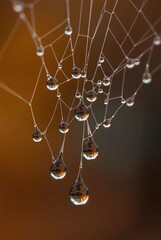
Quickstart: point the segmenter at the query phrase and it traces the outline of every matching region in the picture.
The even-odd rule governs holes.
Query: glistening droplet
[[[48,77],[48,79],[46,85],[48,89],[52,91],[57,89],[58,87],[58,80],[54,77]]]
[[[36,127],[35,126],[34,131],[32,135],[32,138],[34,142],[40,142],[42,139],[42,134],[40,130]]]
[[[105,128],[109,128],[111,125],[112,119],[105,119],[103,123],[103,125]]]
[[[146,70],[143,75],[142,81],[144,84],[148,84],[151,83],[152,79],[152,75],[150,74],[148,70]]]
[[[98,147],[94,141],[92,137],[88,137],[88,138],[84,140],[83,149],[83,155],[87,160],[91,160],[95,159],[98,155],[99,151],[98,153]]]
[[[67,133],[69,131],[69,127],[68,123],[64,122],[61,122],[59,126],[59,131],[62,133]]]
[[[72,74],[71,74],[74,79],[79,79],[81,76],[81,69],[76,67],[75,66],[72,70]]]
[[[89,191],[83,180],[82,175],[82,170],[81,168],[78,176],[78,177],[73,185],[70,190],[70,198],[71,202],[75,205],[82,205],[86,204],[89,198]]]
[[[87,119],[89,116],[89,111],[88,107],[86,107],[82,101],[81,101],[79,105],[77,107],[74,112],[75,116],[75,118],[79,121],[83,121],[87,120]]]
[[[130,107],[134,105],[134,97],[131,97],[127,99],[126,104],[129,108]]]
[[[72,34],[72,28],[69,24],[67,27],[66,25],[65,32],[64,33],[69,36],[70,35]]]
[[[61,152],[57,160],[53,162],[50,169],[50,173],[53,178],[59,180],[57,179],[61,179],[65,177],[67,170],[67,168],[63,160],[63,153]]]
[[[43,47],[39,47],[36,52],[36,55],[40,57],[44,55],[44,48]]]
[[[97,98],[97,92],[96,94],[95,90],[91,90],[87,92],[86,97],[89,102],[94,102]]]
[[[153,44],[156,46],[159,46],[161,43],[161,36],[157,35],[156,35],[153,40]]]
[[[126,67],[131,69],[132,68],[135,66],[135,61],[132,59],[128,58],[126,63]]]
[[[16,0],[13,0],[13,10],[18,13],[21,13],[24,9],[24,3],[20,1]]]

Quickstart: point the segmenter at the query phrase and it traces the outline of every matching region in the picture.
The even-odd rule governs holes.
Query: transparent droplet
[[[100,56],[99,61],[101,63],[105,62],[104,61],[104,56]]]
[[[102,85],[102,81],[100,80],[97,81],[97,86],[101,86]]]
[[[135,66],[135,62],[134,59],[129,59],[131,58],[127,59],[126,66],[128,68],[133,68]]]
[[[49,77],[47,81],[47,84],[46,85],[49,90],[56,90],[58,87],[58,80],[54,77]]]
[[[43,47],[39,47],[36,52],[36,55],[40,57],[44,55],[44,48]]]
[[[72,77],[75,79],[79,79],[81,76],[81,69],[76,67],[75,66],[72,70]]]
[[[57,92],[57,97],[60,98],[61,97],[61,93],[59,92]]]
[[[82,78],[86,78],[87,76],[87,72],[84,70],[82,70],[81,75]]]
[[[63,155],[61,152],[57,160],[53,162],[50,169],[50,173],[53,178],[59,180],[57,179],[61,179],[65,177],[67,170],[67,168],[63,160]]]
[[[81,168],[78,176],[78,177],[73,185],[70,190],[70,198],[71,202],[75,205],[82,205],[86,204],[89,198],[89,191],[83,180],[81,170],[82,172]]]
[[[70,35],[72,34],[72,28],[69,24],[68,26],[66,26],[65,30],[65,34],[69,36]]]
[[[121,99],[121,103],[124,104],[126,103],[126,100],[125,99]]]
[[[87,119],[89,116],[89,111],[88,107],[87,107],[82,103],[84,102],[80,102],[80,103],[77,107],[74,112],[75,116],[75,118],[79,121],[83,121],[87,120]]]
[[[103,123],[103,125],[105,128],[109,128],[111,125],[112,119],[105,119]]]
[[[99,128],[99,124],[96,124],[95,129],[98,130]]]
[[[161,43],[161,36],[157,35],[156,35],[153,40],[153,44],[156,46],[160,45]]]
[[[80,92],[76,92],[75,97],[77,98],[81,98],[81,93]]]
[[[97,98],[97,92],[96,94],[95,90],[91,90],[87,92],[86,97],[89,102],[94,102]]]
[[[98,93],[103,93],[103,89],[101,88],[99,88],[98,91]]]
[[[139,58],[135,58],[134,61],[135,66],[141,65],[140,64],[140,59]]]
[[[152,79],[152,75],[149,73],[150,72],[146,70],[144,74],[143,75],[142,81],[144,84],[148,84],[151,83]]]
[[[84,140],[83,149],[83,155],[87,160],[91,160],[96,159],[96,156],[97,158],[99,152],[98,151],[98,147],[94,141],[92,137],[88,137],[88,138]]]
[[[69,131],[69,127],[68,123],[64,122],[61,122],[59,126],[59,131],[62,133],[67,133]]]
[[[104,102],[105,105],[109,104],[108,103],[108,99],[105,99]]]
[[[111,79],[109,77],[105,76],[103,79],[103,85],[105,86],[109,86],[111,82]]]
[[[126,105],[130,107],[134,105],[134,98],[132,97],[128,99],[127,98]]]
[[[42,134],[40,130],[36,127],[35,126],[34,131],[32,135],[32,138],[34,142],[40,142],[42,139]]]
[[[58,69],[62,69],[62,64],[59,63],[58,65]]]
[[[24,3],[20,1],[16,0],[14,0],[13,3],[13,10],[18,13],[21,13],[24,9]]]

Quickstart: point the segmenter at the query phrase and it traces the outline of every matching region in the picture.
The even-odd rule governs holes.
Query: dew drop
[[[134,59],[134,62],[135,66],[141,65],[140,64],[140,60],[141,59],[138,58]]]
[[[36,127],[35,126],[34,131],[32,135],[32,138],[34,142],[40,142],[42,139],[42,134],[40,130]]]
[[[47,89],[51,90],[52,91],[57,89],[58,87],[58,80],[54,77],[48,77],[47,84],[46,82]]]
[[[109,86],[111,82],[111,79],[109,77],[105,76],[103,79],[103,85],[105,86]]]
[[[70,201],[75,205],[82,205],[86,204],[89,198],[89,191],[83,180],[82,175],[82,170],[81,168],[78,176],[75,182],[71,188],[70,191]]]
[[[24,3],[20,1],[16,0],[14,0],[13,3],[13,10],[18,13],[21,13],[24,9]]]
[[[62,64],[59,63],[58,65],[58,69],[62,69]]]
[[[59,92],[57,92],[57,97],[60,98],[61,97],[61,93]]]
[[[84,140],[83,149],[83,155],[87,160],[91,160],[96,159],[96,156],[97,158],[99,152],[98,151],[98,147],[94,141],[92,137],[88,137],[88,138]]]
[[[126,100],[125,99],[121,99],[121,103],[124,104],[126,103]]]
[[[95,90],[91,90],[87,92],[86,97],[89,102],[93,102],[96,101],[97,97],[97,92],[96,94]]]
[[[126,63],[126,67],[131,69],[132,68],[135,66],[135,61],[132,59],[128,58]]]
[[[126,104],[129,108],[130,107],[134,105],[134,98],[132,97],[130,98],[128,98],[126,102]]]
[[[101,88],[99,88],[98,91],[98,93],[101,93],[99,94],[103,93],[103,89]]]
[[[72,70],[72,74],[71,74],[74,79],[79,79],[81,76],[81,69],[76,67],[75,66]]]
[[[65,34],[69,36],[72,34],[72,28],[69,24],[68,26],[66,26],[65,30]]]
[[[44,55],[44,51],[43,47],[39,47],[36,52],[36,55],[40,57]]]
[[[150,74],[148,70],[146,70],[143,75],[142,81],[144,84],[148,84],[151,83],[152,79],[152,75]]]
[[[79,121],[83,121],[87,120],[87,119],[89,116],[89,111],[88,107],[85,106],[82,101],[81,101],[77,107],[76,108],[74,112],[75,116],[75,118]]]
[[[153,44],[156,46],[159,46],[161,43],[161,36],[157,35],[156,35],[153,40]]]
[[[96,124],[95,129],[98,130],[99,128],[99,124]]]
[[[69,131],[69,127],[68,123],[64,122],[61,122],[59,126],[59,131],[62,133],[67,133]]]
[[[109,104],[108,103],[108,99],[105,99],[104,102],[105,105]]]
[[[105,119],[103,123],[103,125],[105,128],[109,128],[111,125],[112,119]]]
[[[80,92],[76,92],[75,97],[77,98],[81,98],[81,93]]]
[[[53,178],[59,180],[57,179],[61,179],[65,177],[67,170],[67,168],[63,160],[63,156],[62,152],[61,152],[57,160],[53,162],[50,169],[50,173]]]
[[[103,63],[104,61],[104,56],[100,56],[99,61],[99,63]]]
[[[86,78],[87,76],[87,72],[84,70],[82,70],[81,75],[82,78]]]
[[[101,86],[102,85],[102,81],[100,80],[97,81],[97,86]]]

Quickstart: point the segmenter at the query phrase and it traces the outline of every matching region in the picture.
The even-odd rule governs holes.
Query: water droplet
[[[62,133],[67,133],[69,131],[69,127],[68,123],[64,122],[61,122],[59,126],[59,131]]]
[[[81,168],[78,176],[78,177],[73,185],[70,190],[70,198],[71,202],[75,205],[82,205],[86,204],[89,198],[89,191],[83,180],[82,175],[82,169]]]
[[[87,72],[84,70],[82,70],[81,75],[82,78],[86,78],[87,76]]]
[[[126,104],[126,105],[130,107],[134,105],[134,97],[131,97],[127,99]]]
[[[124,104],[126,103],[126,100],[125,99],[121,99],[121,103]]]
[[[109,77],[105,76],[103,79],[103,85],[105,86],[109,86],[111,82],[111,79]]]
[[[32,135],[32,138],[34,142],[40,142],[42,139],[42,134],[40,130],[36,127],[35,126],[34,131]]]
[[[148,70],[146,70],[143,75],[142,81],[144,84],[148,84],[151,83],[152,79],[152,75],[150,74]]]
[[[99,124],[96,124],[95,129],[98,130],[99,128]]]
[[[58,87],[58,80],[54,77],[48,77],[47,84],[46,85],[49,90],[56,90]]]
[[[59,92],[57,92],[57,97],[60,98],[61,97],[61,93]]]
[[[100,80],[97,81],[97,86],[101,86],[102,85],[102,81]]]
[[[87,92],[86,97],[89,102],[94,102],[97,98],[97,92],[96,94],[95,90],[91,90]]]
[[[104,56],[100,56],[99,61],[99,63],[103,63],[104,61]]]
[[[13,3],[13,10],[18,13],[21,13],[24,9],[24,3],[20,1],[16,0],[14,0]]]
[[[109,128],[111,125],[112,119],[105,119],[103,123],[103,125],[105,128]]]
[[[132,59],[128,58],[126,63],[126,67],[131,69],[132,68],[135,66],[135,61]]]
[[[98,153],[98,147],[95,143],[92,137],[88,137],[88,138],[84,140],[83,149],[83,155],[87,160],[91,160],[95,159],[98,155],[99,151]]]
[[[43,47],[39,47],[36,52],[36,55],[40,57],[44,55],[44,48]]]
[[[63,160],[63,156],[62,152],[61,152],[57,160],[53,162],[51,166],[50,171],[51,176],[55,179],[61,179],[65,177],[67,170],[67,168]]]
[[[75,66],[72,70],[72,77],[75,79],[79,79],[81,76],[81,69],[76,67]]]
[[[81,101],[77,107],[74,112],[75,116],[75,118],[79,121],[83,121],[87,120],[87,119],[89,116],[89,109],[84,105],[82,101]]]
[[[69,36],[70,35],[72,34],[72,28],[69,24],[68,26],[66,26],[65,30],[65,34]]]
[[[58,65],[58,69],[62,69],[62,64],[59,63]]]
[[[105,99],[104,102],[105,105],[109,104],[108,103],[108,99]]]
[[[140,64],[140,59],[139,58],[135,58],[134,61],[135,66],[141,65]]]
[[[80,92],[76,92],[75,97],[77,98],[81,98],[81,93]]]
[[[99,94],[103,93],[103,89],[101,88],[99,88],[98,91],[98,93],[101,93]]]
[[[153,44],[156,46],[160,45],[161,43],[161,36],[157,35],[156,35],[153,40]]]

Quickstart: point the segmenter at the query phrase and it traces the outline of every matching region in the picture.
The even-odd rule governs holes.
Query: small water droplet
[[[21,13],[24,9],[24,3],[20,1],[16,0],[14,0],[13,3],[13,10],[18,13]]]
[[[103,63],[104,61],[104,56],[100,56],[99,61],[99,63]]]
[[[99,88],[98,91],[98,93],[101,93],[99,94],[103,93],[103,89],[101,88]]]
[[[131,97],[127,99],[126,104],[126,105],[130,107],[134,105],[134,97]]]
[[[34,131],[32,135],[32,138],[34,142],[40,142],[42,139],[42,134],[40,130],[36,127],[35,126]]]
[[[44,55],[44,48],[43,47],[39,47],[36,52],[36,55],[40,57]]]
[[[135,66],[141,65],[140,64],[140,59],[139,58],[135,58],[134,61]]]
[[[126,63],[126,67],[131,69],[132,68],[135,66],[135,62],[134,59],[132,59],[128,58]]]
[[[72,74],[71,74],[74,79],[79,79],[81,76],[81,69],[76,67],[75,66],[72,70]]]
[[[61,97],[61,93],[59,92],[57,92],[57,97],[60,98]]]
[[[48,77],[47,84],[46,85],[48,89],[52,91],[52,90],[56,90],[58,87],[58,80],[54,77]]]
[[[86,78],[87,76],[87,72],[84,70],[82,70],[81,75],[82,78]]]
[[[59,63],[58,65],[58,69],[62,69],[62,64]]]
[[[59,126],[59,131],[62,133],[67,133],[69,131],[69,127],[68,123],[64,122],[61,122]]]
[[[82,170],[81,168],[78,176],[78,177],[73,185],[70,190],[70,198],[71,202],[75,205],[82,205],[86,204],[89,198],[89,191],[83,180],[82,175]]]
[[[53,162],[50,169],[50,173],[53,178],[59,180],[57,179],[61,179],[65,177],[67,170],[67,168],[63,160],[63,156],[62,152],[61,152],[57,160]]]
[[[97,158],[99,152],[98,151],[98,147],[94,141],[92,137],[88,137],[88,138],[84,140],[83,149],[83,155],[87,160],[91,160],[96,159],[96,156]]]
[[[96,124],[95,129],[98,130],[99,128],[99,124]]]
[[[96,94],[95,90],[91,90],[87,92],[86,97],[89,102],[94,102],[97,98],[97,92]]]
[[[161,36],[157,35],[156,35],[153,40],[153,44],[156,46],[159,46],[161,43]]]
[[[81,98],[81,93],[80,92],[76,92],[75,97],[77,98]]]
[[[109,77],[105,76],[103,79],[103,85],[105,86],[109,86],[111,82],[111,79]]]
[[[69,25],[67,25],[65,29],[65,34],[69,36],[72,34],[72,27]]]
[[[100,80],[97,81],[97,86],[101,86],[102,85],[102,81]]]
[[[124,104],[126,103],[126,100],[125,99],[121,99],[121,103]]]
[[[148,84],[151,83],[152,79],[152,75],[150,74],[148,70],[146,70],[143,75],[142,81],[144,84]]]
[[[105,105],[109,104],[108,103],[108,99],[105,99],[104,102]]]
[[[83,121],[87,120],[87,119],[89,116],[89,111],[88,107],[85,106],[82,101],[81,101],[77,107],[76,108],[74,112],[75,116],[75,118],[79,121]]]
[[[105,128],[109,128],[111,125],[112,119],[105,119],[103,123],[103,125]]]

